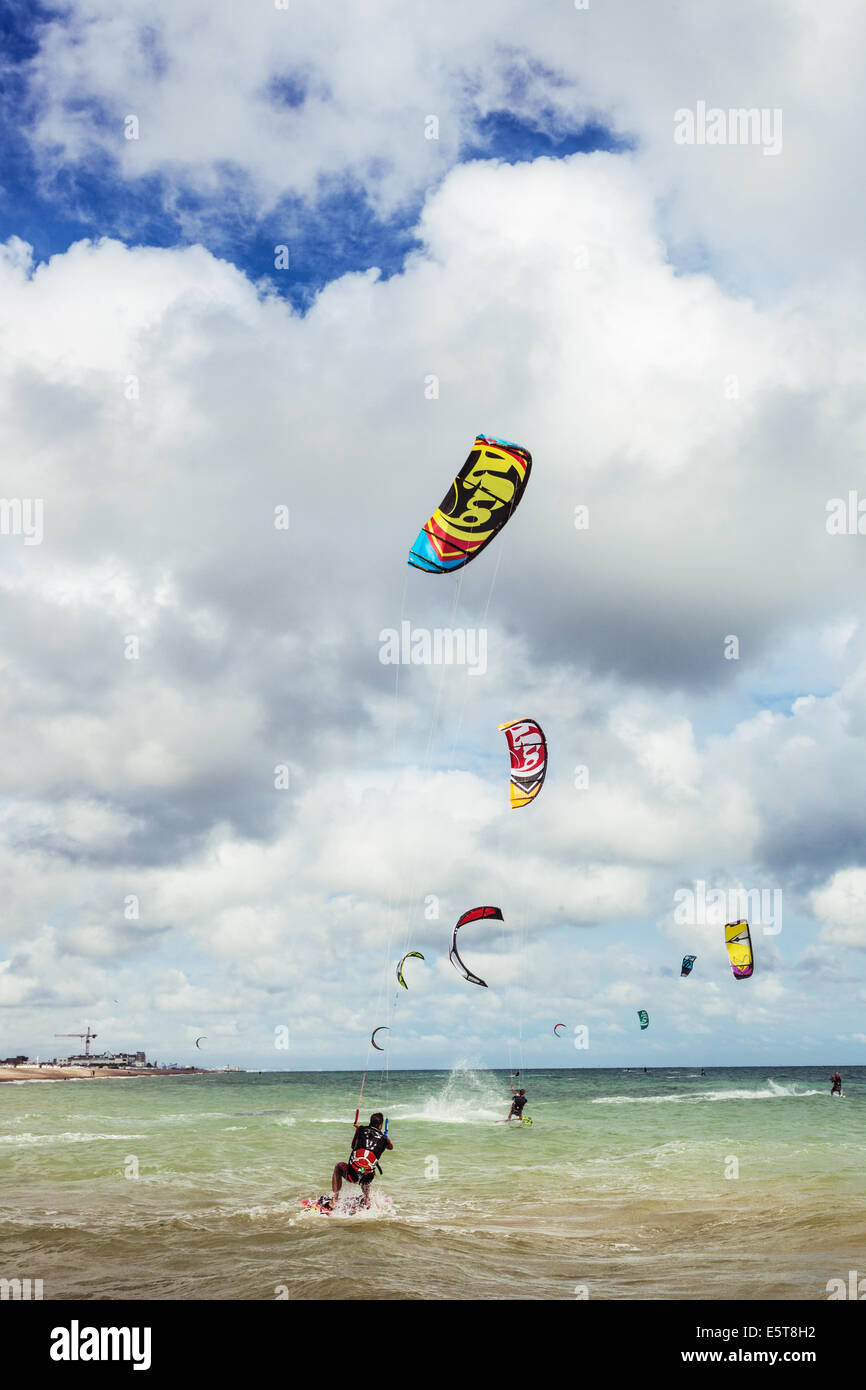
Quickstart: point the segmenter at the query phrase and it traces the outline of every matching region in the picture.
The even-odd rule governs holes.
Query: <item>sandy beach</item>
[[[27,1065],[23,1064],[16,1066],[0,1066],[0,1082],[26,1081],[57,1081],[75,1079],[122,1079],[203,1074],[206,1069],[192,1068],[147,1068],[111,1069],[103,1067],[91,1068],[84,1066]]]

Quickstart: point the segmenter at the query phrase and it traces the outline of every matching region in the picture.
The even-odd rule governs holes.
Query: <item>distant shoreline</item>
[[[46,1064],[41,1066],[23,1064],[19,1066],[0,1066],[0,1083],[25,1080],[44,1081],[59,1081],[71,1079],[123,1079],[200,1074],[211,1074],[205,1069],[192,1067],[188,1068],[157,1068],[111,1069],[103,1067],[91,1068],[84,1066],[55,1067]]]
[[[48,1064],[21,1064],[16,1067],[0,1065],[0,1083],[21,1080],[52,1080],[116,1078],[128,1079],[152,1076],[226,1075],[271,1076],[341,1076],[354,1078],[361,1074],[361,1068],[318,1068],[276,1069],[256,1067],[234,1068],[130,1068],[114,1069],[78,1067],[55,1067]],[[862,1061],[845,1063],[789,1063],[771,1062],[728,1064],[705,1064],[703,1080],[712,1080],[712,1073],[736,1070],[761,1072],[786,1071],[827,1071],[829,1075],[835,1069],[845,1072],[858,1071],[865,1065]],[[528,1078],[559,1074],[577,1075],[587,1073],[608,1074],[612,1077],[624,1073],[643,1074],[644,1065],[611,1064],[603,1067],[555,1067],[527,1066],[524,1075]],[[698,1073],[698,1064],[655,1063],[647,1067],[647,1077],[675,1071]],[[391,1078],[423,1074],[446,1076],[454,1069],[446,1065],[441,1067],[424,1067],[390,1070]],[[478,1066],[469,1069],[476,1072],[508,1077],[508,1067]]]

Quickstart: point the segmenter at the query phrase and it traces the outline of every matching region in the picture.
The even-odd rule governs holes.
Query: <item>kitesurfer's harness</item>
[[[376,1169],[381,1174],[382,1170],[378,1161],[379,1155],[377,1151],[380,1141],[383,1148],[387,1136],[371,1126],[367,1126],[358,1132],[362,1135],[360,1144],[351,1153],[347,1166],[359,1181],[363,1177],[370,1177]]]

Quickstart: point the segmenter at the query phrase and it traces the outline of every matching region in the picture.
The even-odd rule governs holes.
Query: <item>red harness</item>
[[[349,1167],[359,1175],[364,1176],[374,1173],[377,1162],[377,1156],[371,1149],[359,1148],[350,1155]]]

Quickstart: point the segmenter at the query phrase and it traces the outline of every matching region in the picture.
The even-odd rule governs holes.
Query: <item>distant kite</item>
[[[206,1035],[202,1035],[196,1039],[195,1046],[200,1049],[200,1044],[207,1039]]]
[[[744,919],[725,925],[725,939],[733,975],[737,979],[746,979],[754,973],[754,959],[748,922]]]
[[[691,974],[696,956],[694,955],[687,955],[683,957],[681,968],[681,977],[686,977]]]
[[[566,1024],[562,1023],[558,1023],[553,1027],[554,1034],[558,1037],[560,1036],[557,1030],[561,1028],[565,1028]]]
[[[419,951],[409,951],[400,961],[397,968],[396,977],[399,984],[408,990],[402,971],[405,961],[412,957],[418,958],[424,961],[424,957]]]
[[[455,968],[463,972],[464,977],[467,981],[486,988],[487,984],[484,980],[470,972],[457,952],[457,934],[460,928],[468,923],[484,919],[504,920],[500,907],[483,906],[471,909],[460,917],[453,930],[452,941],[449,957]]]
[[[547,771],[547,743],[540,725],[530,718],[522,718],[497,725],[498,731],[506,733],[511,763],[510,797],[512,810],[528,805],[540,792]]]
[[[500,532],[521,500],[531,469],[532,460],[528,451],[515,444],[491,436],[477,435],[473,448],[442,503],[421,529],[409,553],[408,564],[427,572],[441,574],[462,568],[478,555]]]
[[[374,1029],[370,1040],[373,1047],[377,1050],[385,1052],[385,1048],[379,1046],[375,1041],[376,1034],[380,1031],[389,1031],[390,1029],[386,1026],[380,1026]]]
[[[649,1018],[648,1013],[642,1009],[637,1011],[640,1024],[641,1030],[645,1030],[649,1025]]]

